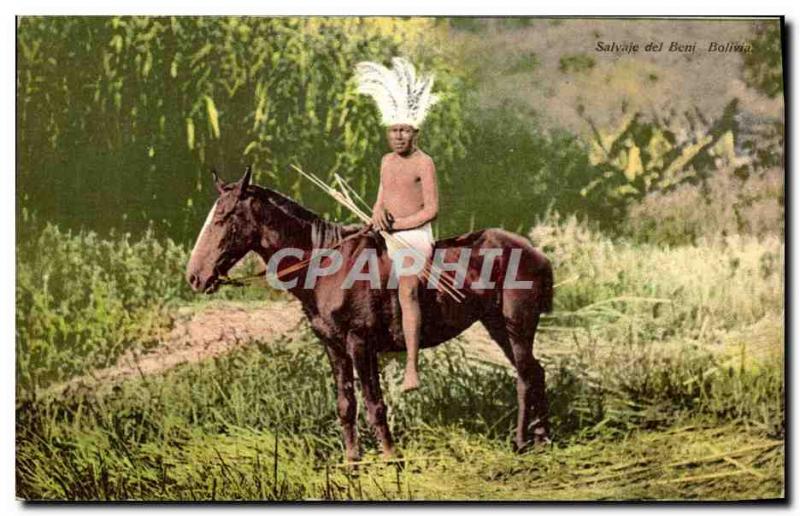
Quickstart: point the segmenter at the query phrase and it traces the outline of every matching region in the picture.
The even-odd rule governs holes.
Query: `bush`
[[[441,236],[482,228],[500,226],[512,231],[524,232],[551,207],[560,212],[586,214],[604,209],[592,199],[587,199],[580,194],[581,189],[597,172],[589,163],[586,151],[573,135],[560,131],[542,132],[537,125],[519,114],[511,105],[502,108],[479,110],[467,118],[466,125],[473,136],[464,159],[456,162],[450,176],[451,180],[440,186],[441,205],[440,216],[436,223]]]
[[[169,240],[158,240],[150,230],[141,239],[133,240],[127,234],[105,240],[90,232],[70,233],[49,224],[38,233],[34,231],[17,248],[16,326],[17,390],[30,393],[50,383],[89,369],[109,365],[132,342],[147,341],[151,332],[163,324],[166,315],[162,309],[172,299],[187,299],[189,290],[184,279],[184,271],[187,255],[185,250]]]
[[[591,230],[574,216],[563,218],[556,214],[552,214],[531,230],[530,238],[553,262],[556,281],[555,305],[564,326],[599,325],[606,334],[635,332],[644,340],[659,340],[672,336],[696,339],[709,337],[713,331],[744,327],[768,316],[783,317],[784,247],[782,238],[771,236],[760,238],[735,234],[709,240],[701,239],[695,244],[670,247],[652,244],[641,244],[626,240],[617,241]]]
[[[684,184],[672,191],[651,193],[640,202],[629,207],[623,231],[638,241],[672,245],[691,244],[702,238],[713,240],[737,234],[782,238],[784,229],[784,217],[783,171],[773,168],[744,178],[739,178],[729,170],[718,170],[704,185]]]

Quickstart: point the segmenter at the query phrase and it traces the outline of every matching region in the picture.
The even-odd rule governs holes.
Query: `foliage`
[[[759,237],[773,236],[783,238],[785,217],[783,169],[771,168],[751,174],[743,178],[729,169],[718,170],[702,185],[684,184],[666,192],[651,192],[639,202],[629,206],[622,232],[637,240],[672,245],[692,243],[702,238],[714,240],[737,234]]]
[[[134,346],[142,349],[157,344],[163,329],[170,325],[175,303],[202,302],[202,296],[191,292],[184,277],[188,251],[169,239],[158,239],[152,229],[137,239],[126,233],[102,238],[93,232],[66,232],[51,224],[40,227],[32,220],[22,224],[25,235],[17,245],[16,332],[17,387],[19,396],[29,397],[50,384],[96,368],[112,365],[119,356]],[[242,288],[223,288],[214,299],[263,300],[282,296],[282,292],[268,291],[255,282]],[[260,260],[250,254],[231,271],[231,277],[249,276],[260,266]]]
[[[765,22],[756,24],[755,37],[751,42],[753,51],[744,54],[744,69],[746,82],[771,98],[783,94],[783,74],[781,44],[781,23],[777,21],[771,23]]]
[[[437,72],[437,89],[443,96],[423,129],[421,147],[434,157],[441,179],[442,213],[436,229],[442,237],[485,225],[525,231],[549,208],[585,216],[614,232],[631,207],[649,195],[667,194],[685,183],[702,184],[719,168],[733,168],[740,176],[783,165],[783,123],[775,120],[753,120],[753,105],[740,110],[734,100],[716,121],[699,108],[647,108],[624,98],[622,113],[597,113],[584,96],[545,102],[580,115],[593,129],[588,141],[561,130],[542,132],[544,106],[530,107],[508,91],[494,89],[495,105],[481,103],[487,84],[512,74],[546,75],[599,83],[603,66],[573,49],[556,53],[516,40],[531,31],[576,30],[547,21],[521,18],[497,21],[473,19],[171,17],[21,18],[18,32],[18,161],[21,207],[68,228],[86,227],[104,233],[111,228],[136,233],[149,225],[180,243],[190,243],[214,195],[207,169],[215,165],[229,181],[237,178],[247,163],[254,163],[257,182],[286,192],[328,218],[348,219],[342,208],[287,169],[294,162],[325,177],[339,171],[369,200],[377,191],[377,165],[386,145],[372,101],[355,93],[351,79],[353,66],[360,59],[386,60],[397,53],[409,55],[422,69]],[[621,64],[613,69],[611,88],[625,87],[629,97],[663,76],[681,76],[678,68],[646,70]],[[776,24],[762,24],[752,58],[774,72]],[[502,59],[486,53],[485,38],[499,30],[513,33],[516,43]],[[447,41],[456,36],[476,49],[462,56]],[[558,81],[541,94],[548,98],[565,88]],[[619,95],[608,96],[619,110]],[[652,79],[639,77],[647,70]]]
[[[510,64],[506,70],[506,73],[510,74],[521,73],[529,73],[537,69],[540,65],[540,60],[535,52],[527,52],[517,56],[515,60]]]
[[[683,113],[680,121],[668,117],[655,121],[647,120],[639,111],[625,115],[618,129],[607,131],[600,129],[587,117],[594,136],[590,144],[590,162],[597,167],[597,175],[580,191],[585,197],[605,200],[611,210],[600,220],[607,225],[615,224],[622,218],[625,208],[651,192],[664,192],[686,183],[696,183],[704,181],[719,165],[743,166],[748,162],[737,155],[734,144],[736,101],[732,101],[721,118],[716,121],[709,121],[699,111]]]
[[[441,236],[485,227],[500,226],[513,231],[523,232],[551,207],[563,212],[587,215],[602,210],[604,205],[593,205],[580,195],[580,190],[596,172],[588,161],[585,150],[577,139],[568,133],[556,131],[545,133],[509,107],[477,112],[466,118],[467,127],[473,138],[466,158],[457,162],[452,173],[452,182],[440,188],[442,217],[436,223]]]
[[[439,29],[432,20],[290,18],[184,17],[23,17],[18,30],[18,178],[27,208],[68,227],[139,231],[152,220],[159,232],[184,243],[190,240],[204,218],[214,193],[207,169],[215,165],[229,181],[238,177],[246,164],[254,164],[255,180],[290,194],[320,210],[338,213],[335,203],[300,181],[287,167],[293,162],[324,176],[335,171],[349,179],[366,198],[377,192],[377,169],[384,146],[384,130],[370,100],[356,93],[351,78],[355,63],[364,59],[383,61],[406,52],[422,68],[436,72],[441,101],[425,125],[424,147],[435,156],[445,177],[453,160],[462,155],[466,138],[461,121],[462,99],[461,79],[440,56],[421,50],[420,37],[433,38]]]
[[[17,390],[28,393],[53,381],[65,379],[91,368],[109,365],[131,342],[146,342],[154,337],[151,333],[164,323],[166,301],[185,298],[188,290],[182,273],[186,260],[185,251],[170,241],[159,240],[149,230],[142,238],[134,240],[127,233],[106,241],[93,233],[71,234],[49,224],[17,247],[16,328]]]
[[[588,327],[606,332],[592,338],[634,335],[638,342],[658,342],[676,338],[697,340],[698,345],[714,341],[722,333],[757,323],[766,317],[782,318],[783,312],[784,266],[785,248],[781,237],[775,236],[760,238],[735,234],[712,240],[699,239],[696,244],[671,247],[615,240],[591,230],[574,216],[563,218],[554,213],[531,230],[530,239],[552,260],[557,286],[555,303],[559,326],[563,328]]]

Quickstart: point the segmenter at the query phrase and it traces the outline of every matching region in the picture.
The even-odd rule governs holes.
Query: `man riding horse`
[[[357,79],[360,93],[367,94],[374,99],[381,113],[383,123],[388,126],[387,139],[392,152],[383,156],[380,169],[380,184],[372,215],[373,227],[390,232],[408,247],[400,248],[392,241],[387,241],[388,253],[398,280],[398,294],[402,315],[402,327],[407,353],[407,360],[402,390],[407,391],[418,388],[418,358],[422,319],[420,311],[418,292],[421,283],[419,275],[426,260],[430,258],[434,243],[431,222],[438,214],[438,192],[435,166],[433,160],[417,146],[419,129],[429,109],[439,99],[431,93],[433,85],[433,74],[417,78],[413,65],[403,58],[394,58],[392,71],[374,62],[362,62],[357,65]]]
[[[489,228],[433,242],[429,224],[437,212],[435,171],[431,160],[414,145],[418,127],[435,98],[431,95],[432,77],[417,81],[410,65],[402,60],[394,60],[394,71],[368,62],[358,66],[360,91],[378,99],[378,106],[394,104],[398,111],[382,110],[393,152],[384,158],[381,169],[381,186],[373,215],[377,226],[391,230],[385,250],[378,235],[364,227],[329,222],[279,192],[251,183],[250,167],[239,181],[227,184],[214,177],[218,196],[199,234],[187,265],[186,279],[195,291],[209,293],[217,289],[230,269],[249,252],[257,253],[272,272],[291,271],[282,277],[282,287],[299,300],[312,329],[327,353],[337,390],[336,408],[342,427],[347,461],[358,461],[356,385],[360,385],[369,422],[375,432],[384,455],[391,458],[395,451],[380,383],[379,353],[408,350],[409,360],[405,388],[416,386],[416,351],[446,343],[479,320],[517,371],[517,421],[514,442],[517,451],[548,440],[548,408],[544,369],[533,354],[534,339],[541,315],[553,309],[553,273],[549,260],[524,237],[498,228]],[[425,266],[432,247],[435,267],[460,270],[461,297],[453,297],[438,289],[421,288],[409,261],[418,268]],[[370,276],[352,281],[350,265],[374,263],[377,287]],[[387,250],[401,276],[414,275],[403,281],[399,297],[392,290]],[[324,266],[314,262],[321,248],[338,253],[340,267]],[[402,240],[402,247],[395,246],[394,239]]]

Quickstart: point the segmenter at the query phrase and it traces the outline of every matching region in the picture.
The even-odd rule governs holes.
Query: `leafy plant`
[[[745,75],[746,82],[771,98],[783,93],[783,74],[781,44],[781,26],[779,21],[757,23],[755,30],[755,38],[751,41],[752,51],[743,54]]]
[[[651,192],[665,192],[685,183],[703,183],[718,167],[727,166],[734,168],[746,166],[750,161],[737,153],[734,138],[738,128],[736,120],[737,104],[735,100],[729,103],[721,117],[713,122],[698,111],[664,117],[658,120],[649,120],[638,111],[625,114],[617,129],[605,131],[595,125],[590,118],[585,118],[592,130],[593,138],[590,142],[590,162],[597,168],[597,174],[580,192],[584,197],[606,203],[608,210],[600,219],[605,225],[615,224],[623,218],[625,208]]]
[[[376,194],[380,157],[386,149],[384,131],[371,100],[356,93],[352,78],[355,63],[364,59],[387,61],[391,56],[409,53],[418,67],[436,72],[441,100],[424,125],[424,145],[436,158],[444,177],[449,174],[451,162],[463,155],[466,138],[462,121],[463,81],[440,55],[422,52],[421,38],[434,38],[442,29],[433,20],[231,17],[22,17],[18,31],[18,177],[26,208],[68,227],[107,230],[139,231],[152,221],[158,232],[187,243],[201,224],[215,194],[207,171],[214,165],[228,181],[239,177],[247,164],[254,164],[256,181],[291,194],[320,211],[344,217],[337,204],[298,179],[287,167],[293,162],[324,176],[336,172],[348,178],[361,194],[371,199]]]

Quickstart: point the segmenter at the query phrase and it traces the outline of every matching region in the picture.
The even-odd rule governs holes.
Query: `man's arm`
[[[423,197],[423,208],[414,214],[396,219],[392,225],[392,230],[404,230],[416,228],[425,224],[435,219],[438,213],[438,189],[435,166],[432,160],[427,160],[420,171],[420,175]]]
[[[379,229],[388,231],[390,224],[383,202],[383,183],[382,179],[384,168],[384,158],[381,162],[381,166],[379,182],[379,188],[376,201],[373,207],[372,214],[372,224]]]
[[[383,209],[383,189],[382,184],[379,183],[379,189],[377,194],[377,198],[372,210],[373,217],[381,210]]]

